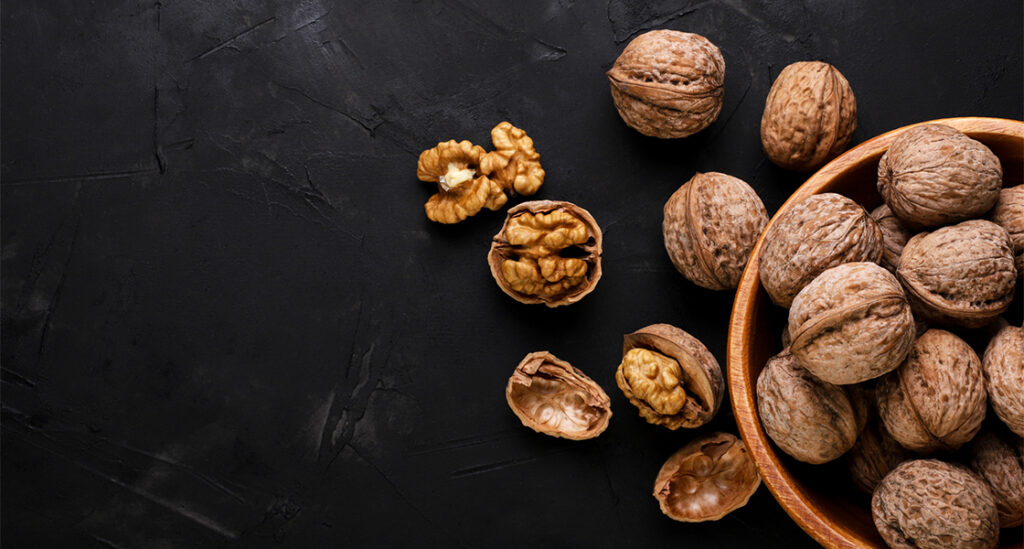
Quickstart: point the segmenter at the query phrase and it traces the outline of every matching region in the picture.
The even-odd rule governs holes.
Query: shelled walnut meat
[[[896,272],[903,249],[908,241],[914,234],[884,203],[871,211],[870,215],[878,224],[882,232],[883,244],[883,254],[881,265],[891,271]]]
[[[890,436],[876,416],[868,424],[861,433],[853,447],[846,454],[844,458],[850,471],[851,478],[856,486],[866,493],[871,494],[884,477],[893,469],[901,463],[915,456]]]
[[[721,172],[698,173],[673,193],[664,207],[663,232],[665,248],[677,270],[693,283],[712,290],[735,289],[757,240],[768,221],[767,211],[755,191],[744,181]]]
[[[721,369],[714,357],[701,342],[683,330],[667,324],[655,324],[624,336],[623,357],[615,375],[617,384],[629,401],[638,408],[641,416],[650,423],[664,426],[670,429],[697,427],[706,423],[717,413],[724,396],[724,382]]]
[[[540,155],[536,152],[533,140],[523,130],[506,121],[498,124],[490,131],[495,150],[488,153],[482,158],[480,166],[482,172],[500,184],[508,192],[519,195],[531,195],[537,192],[542,185],[546,174],[540,163]]]
[[[772,162],[785,169],[807,171],[819,168],[848,147],[857,124],[857,106],[851,87],[843,75],[832,65],[822,62],[797,62],[786,67],[775,80],[767,98],[761,122],[761,139],[764,150]]]
[[[663,513],[673,519],[682,522],[699,522],[717,520],[745,505],[760,485],[760,477],[753,458],[741,440],[731,434],[719,432],[704,436],[692,441],[671,456],[662,467],[656,478],[653,495],[658,501]]]
[[[759,279],[774,303],[788,308],[799,291],[828,268],[850,262],[879,262],[883,252],[882,234],[878,225],[861,206],[848,198],[834,193],[826,193],[812,196],[783,213],[765,232],[763,249],[759,261]]]
[[[609,397],[599,385],[577,368],[546,351],[529,353],[519,364],[510,378],[506,390],[506,398],[511,409],[524,425],[540,433],[573,440],[581,440],[593,438],[601,434],[607,427],[612,414]]]
[[[620,115],[626,124],[645,135],[661,138],[677,138],[689,136],[705,128],[717,119],[721,109],[724,91],[725,62],[718,47],[701,35],[670,30],[654,30],[638,36],[629,43],[608,72],[613,101]]]
[[[522,203],[510,209],[503,227],[493,239],[488,258],[492,275],[501,289],[517,301],[530,304],[540,303],[553,307],[575,303],[593,290],[601,276],[602,233],[596,221],[587,211],[569,202],[555,201],[532,201]]]
[[[1001,430],[992,430],[981,433],[972,441],[970,453],[970,467],[988,483],[995,497],[1001,528],[1020,527],[1024,522],[1024,455],[1024,441],[1019,437]]]
[[[1002,184],[1002,168],[999,160],[986,146],[951,127],[939,124],[925,124],[910,128],[897,137],[879,161],[878,172],[878,190],[891,210],[909,226],[915,228],[938,227],[982,216],[996,204]]]
[[[1006,325],[999,330],[989,343],[984,353],[983,368],[986,390],[995,413],[1007,426],[1019,436],[1024,437],[1024,328],[1015,326]]]
[[[1002,189],[995,206],[987,218],[1005,229],[1010,235],[1015,257],[1015,263],[1018,278],[1024,277],[1024,184]]]

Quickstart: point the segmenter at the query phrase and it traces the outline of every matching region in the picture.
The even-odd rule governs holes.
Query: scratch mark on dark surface
[[[248,28],[212,47],[186,61],[188,63],[203,59],[213,54],[230,45],[237,40],[276,20],[276,16],[272,16]]]
[[[613,29],[613,39],[616,44],[620,44],[632,38],[639,33],[662,26],[671,21],[699,11],[707,2],[703,2],[695,6],[691,6],[663,15],[659,15],[643,20],[637,24],[629,25],[621,25],[625,27],[625,33],[618,28],[621,24],[611,12],[612,0],[609,0],[606,5],[606,12],[607,18]]]
[[[724,121],[718,128],[715,135],[711,140],[713,144],[724,132],[725,128],[733,118],[746,98],[751,86],[751,82],[748,81],[747,85],[744,90],[739,100]]]
[[[548,50],[535,58],[541,61],[555,61],[565,56],[567,52],[565,48],[551,44],[524,32],[512,29],[489,17],[469,4],[456,0],[443,0],[442,3],[451,10],[488,34],[494,36],[502,36],[514,40],[526,37]]]
[[[3,186],[18,186],[32,184],[72,182],[95,180],[100,180],[124,178],[147,174],[158,173],[157,168],[148,168],[131,170],[104,172],[90,172],[65,176],[61,176],[30,178],[7,180],[3,182]]]
[[[455,479],[482,474],[489,473],[538,460],[554,453],[560,453],[560,451],[542,455],[524,458],[505,460],[468,467],[454,471],[450,474],[450,478]]]
[[[494,433],[490,433],[420,445],[412,447],[407,455],[412,456],[416,456],[439,452],[447,451],[487,444],[499,440],[507,438],[511,430]]]
[[[37,355],[39,357],[43,355],[45,341],[51,325],[51,318],[58,304],[59,300],[66,278],[67,270],[72,258],[80,227],[81,220],[80,218],[75,221],[75,225],[70,238],[70,242],[57,284],[48,304],[47,309],[43,318],[42,327]]]
[[[125,549],[121,546],[116,544],[109,540],[93,535],[92,539],[103,545],[112,549]]]
[[[153,124],[153,140],[154,156],[157,163],[159,173],[164,174],[166,170],[166,165],[159,142],[159,87],[154,85],[153,115],[154,119]]]
[[[0,371],[5,377],[9,378],[16,383],[32,388],[36,388],[37,384],[31,379],[19,373],[4,367],[0,367]]]
[[[275,82],[270,83],[283,89],[300,95],[311,102],[315,104],[339,114],[362,127],[367,132],[369,136],[373,137],[375,131],[382,123],[382,121],[376,121],[373,125],[341,109],[326,103],[311,96],[302,89],[288,86]]]

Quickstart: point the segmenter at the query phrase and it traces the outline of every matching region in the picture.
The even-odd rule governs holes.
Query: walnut
[[[972,328],[986,324],[1008,309],[1013,297],[1016,276],[1010,239],[1006,231],[994,223],[983,220],[973,220],[914,236],[905,246],[897,272],[898,277],[906,289],[916,316],[923,320],[938,324],[949,324]]]
[[[913,454],[897,442],[885,429],[879,420],[872,419],[861,433],[853,447],[846,453],[845,460],[850,471],[851,477],[855,485],[866,493],[871,494],[879,483],[888,473],[902,462],[912,458]]]
[[[683,330],[667,324],[655,324],[624,336],[622,361],[616,372],[616,382],[629,401],[638,408],[641,416],[650,423],[664,426],[672,429],[697,427],[706,423],[716,414],[724,395],[724,381],[721,369],[714,357],[701,342]]]
[[[786,67],[775,80],[768,95],[763,113],[760,132],[763,148],[772,162],[785,169],[807,171],[817,169],[842,152],[848,147],[857,124],[857,106],[852,90],[844,76],[832,65],[822,62],[797,62]]]
[[[510,209],[503,228],[494,236],[488,259],[492,275],[502,290],[511,297],[523,303],[544,303],[548,308],[575,303],[593,290],[601,276],[602,235],[599,226],[589,212],[569,202],[553,201],[532,201],[522,203]]]
[[[1001,328],[990,341],[984,353],[983,370],[986,390],[995,413],[1008,427],[1020,436],[1024,437],[1024,328],[1008,325]]]
[[[430,220],[446,224],[457,223],[477,213],[482,209],[498,210],[508,201],[500,184],[479,173],[481,161],[485,154],[484,149],[465,140],[460,142],[450,140],[420,154],[417,167],[417,175],[420,180],[437,183],[439,192],[429,198],[425,206],[426,215]]]
[[[485,154],[480,164],[482,173],[499,183],[505,189],[519,195],[531,195],[537,192],[543,183],[546,174],[540,163],[540,155],[536,152],[533,141],[524,131],[508,122],[501,122],[491,130],[492,141],[496,150]]]
[[[876,395],[879,414],[888,432],[905,447],[920,453],[927,453],[938,450],[954,451],[971,439],[980,429],[986,410],[986,397],[980,360],[968,344],[952,333],[938,329],[930,329],[917,339],[909,356],[899,368],[880,379],[876,387]]]
[[[662,512],[672,519],[683,522],[700,522],[720,519],[732,511],[744,506],[760,485],[760,477],[753,458],[741,440],[731,434],[719,432],[701,437],[689,443],[672,455],[660,469],[655,482],[653,494],[658,501]]]
[[[797,460],[814,464],[829,462],[839,457],[853,446],[858,434],[857,418],[847,393],[841,387],[819,380],[799,365],[788,349],[769,359],[757,379],[756,390],[758,413],[765,431],[780,449]]]
[[[979,548],[994,548],[998,542],[998,514],[994,497],[988,485],[976,474],[964,468],[931,459],[920,459],[906,462],[898,466],[883,479],[873,495],[871,505],[874,522],[881,536],[890,547],[912,549]]]
[[[986,146],[951,127],[939,124],[925,124],[908,129],[897,137],[880,160],[878,168],[878,190],[893,212],[911,228],[935,227],[954,223],[981,216],[996,204],[1002,184],[1002,168],[999,160]]]
[[[880,227],[883,241],[883,254],[881,265],[893,272],[897,270],[903,249],[907,242],[914,234],[884,203],[873,210],[870,214]]]
[[[780,306],[789,307],[796,294],[816,277],[827,269],[844,263],[861,261],[876,262],[881,258],[883,250],[881,230],[864,209],[848,198],[834,193],[825,193],[813,196],[786,211],[768,228],[764,236],[765,243],[759,261],[759,271],[761,283],[773,301]]]
[[[909,303],[899,283],[891,273],[874,263],[857,262],[840,265],[826,270],[797,294],[789,311],[789,331],[792,337],[791,351],[803,367],[816,377],[830,383],[844,385],[876,378],[898,367],[909,352],[915,340],[915,324]]]
[[[698,173],[673,193],[664,207],[663,233],[666,250],[677,270],[695,284],[713,290],[732,289],[736,288],[753,247],[768,221],[767,211],[755,191],[742,180],[722,173]]]
[[[1024,440],[1002,430],[984,432],[976,437],[971,444],[970,467],[988,483],[995,497],[1001,528],[1009,528],[1024,525],[1024,449]]]
[[[1014,187],[1006,188],[1001,190],[995,206],[988,216],[990,220],[1003,227],[1010,235],[1015,257],[1015,264],[1018,277],[1024,277],[1024,185],[1018,185]]]
[[[608,72],[613,100],[620,115],[627,125],[646,135],[661,138],[677,138],[689,136],[705,128],[717,119],[721,109],[724,90],[725,62],[718,47],[701,35],[668,30],[656,30],[642,34],[630,42]]]
[[[599,435],[607,428],[611,416],[610,399],[601,387],[577,368],[546,351],[529,353],[519,364],[507,383],[506,396],[509,406],[523,424],[537,432],[555,437],[577,440],[591,439]]]

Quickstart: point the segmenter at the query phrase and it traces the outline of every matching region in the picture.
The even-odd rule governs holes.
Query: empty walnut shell
[[[875,263],[856,262],[829,268],[803,288],[793,301],[789,313],[789,330],[792,337],[791,351],[803,367],[816,377],[826,382],[842,385],[856,383],[880,376],[898,367],[907,355],[915,339],[915,326],[909,303],[899,283],[891,273]]]
[[[672,519],[683,522],[698,522],[718,520],[734,510],[744,506],[760,485],[760,477],[753,458],[741,440],[731,434],[718,432],[701,437],[691,442],[672,455],[661,468],[655,482],[653,494],[658,501],[662,512]]]
[[[893,272],[897,270],[902,252],[907,242],[914,234],[900,219],[894,215],[887,205],[883,204],[871,211],[870,215],[878,224],[881,230],[883,241],[883,254],[881,265]]]
[[[757,379],[756,390],[758,413],[765,431],[781,450],[796,459],[807,463],[818,464],[834,460],[851,448],[857,439],[858,431],[857,418],[847,393],[840,387],[817,379],[804,369],[787,349],[781,353],[769,359]]]
[[[1015,257],[1015,264],[1018,277],[1024,277],[1024,185],[1018,185],[1014,187],[1005,188],[1000,191],[999,199],[987,218],[1004,228],[1010,235]]]
[[[897,369],[879,380],[875,390],[879,414],[888,432],[905,447],[921,454],[939,450],[955,451],[971,439],[980,429],[986,410],[986,396],[980,360],[968,344],[952,333],[938,329],[930,329],[917,339],[907,360]]]
[[[1011,242],[1006,231],[994,223],[984,220],[972,220],[913,236],[904,248],[897,275],[907,291],[916,317],[932,323],[975,328],[988,323],[1007,310],[1013,298],[1016,279]]]
[[[705,128],[717,119],[721,109],[724,90],[725,63],[720,51],[714,44],[701,35],[669,30],[656,30],[642,34],[631,41],[608,72],[613,102],[625,123],[645,135],[662,138],[677,138],[689,136]]]
[[[710,421],[718,411],[724,396],[724,382],[721,368],[709,350],[698,340],[683,330],[667,324],[655,324],[624,336],[623,359],[616,372],[616,382],[629,401],[639,409],[640,415],[650,423],[662,425],[671,429],[698,427]]]
[[[988,483],[995,497],[1001,528],[1019,527],[1024,523],[1024,448],[1024,440],[1000,429],[987,431],[980,434],[972,441],[970,455],[970,467]]]
[[[882,235],[878,225],[860,205],[845,197],[831,192],[813,196],[791,208],[781,216],[767,229],[759,262],[760,281],[774,303],[788,308],[798,292],[820,274],[831,267],[850,262],[878,262],[883,252]]]
[[[488,257],[491,272],[499,287],[507,294],[519,302],[530,304],[542,303],[551,308],[577,302],[594,289],[601,276],[602,232],[594,219],[586,210],[568,202],[544,200],[525,202],[510,209],[502,229],[494,236]]]
[[[600,435],[607,427],[612,414],[609,397],[599,385],[577,368],[546,351],[529,353],[519,364],[510,378],[506,390],[506,398],[511,409],[526,427],[547,435],[574,440],[590,439]]]
[[[995,413],[1007,426],[1019,436],[1024,437],[1024,328],[1008,325],[1001,328],[991,340],[984,353],[983,368],[986,390]]]
[[[705,288],[719,290],[736,288],[754,245],[768,221],[767,211],[755,191],[743,180],[721,173],[698,173],[673,193],[664,207],[663,232],[665,247],[676,269],[690,281]]]
[[[932,459],[920,459],[906,462],[898,466],[882,480],[872,498],[872,513],[875,525],[884,540],[890,547],[911,549],[992,548],[998,544],[998,514],[994,497],[988,485],[976,474],[967,469]]]
[[[817,169],[842,152],[848,147],[857,124],[857,106],[852,90],[844,76],[832,65],[822,62],[797,62],[786,67],[776,79],[768,95],[761,121],[761,141],[766,154],[775,164],[786,169],[801,171]]]
[[[951,224],[981,216],[996,204],[1002,184],[1002,169],[999,159],[986,146],[951,127],[939,124],[925,124],[908,129],[896,138],[879,161],[877,189],[893,212],[909,226],[915,228],[934,227]]]
[[[915,456],[892,438],[878,419],[874,417],[861,433],[853,447],[844,455],[854,484],[865,493],[871,494],[884,477],[893,469],[904,461],[910,459]]]

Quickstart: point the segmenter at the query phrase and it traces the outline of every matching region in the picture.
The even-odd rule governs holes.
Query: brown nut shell
[[[1000,429],[983,432],[972,441],[970,455],[970,467],[988,483],[995,497],[1001,528],[1020,527],[1024,522],[1024,454],[1024,440]]]
[[[881,265],[892,272],[896,272],[903,249],[910,238],[915,234],[910,228],[908,228],[884,203],[871,211],[870,215],[878,224],[882,232],[883,244],[883,254]]]
[[[900,367],[879,380],[875,390],[879,414],[888,432],[906,448],[921,453],[927,453],[939,450],[953,451],[968,442],[979,430],[986,413],[986,397],[980,360],[968,344],[952,333],[938,329],[930,329],[917,339],[910,354]]]
[[[683,522],[699,522],[717,520],[745,505],[760,485],[760,477],[753,458],[742,441],[732,434],[718,432],[701,437],[691,442],[672,455],[661,468],[656,479],[653,492],[663,513],[672,519]]]
[[[1005,188],[1000,191],[999,198],[994,208],[989,214],[988,219],[1001,226],[1009,233],[1013,248],[1015,265],[1018,278],[1024,277],[1024,185],[1018,185],[1014,187]]]
[[[714,290],[735,289],[755,244],[768,221],[767,211],[755,191],[744,181],[722,173],[711,172],[696,174],[671,195],[664,207],[663,232],[665,247],[676,269],[690,281],[702,287]]]
[[[786,67],[776,79],[768,95],[761,121],[760,135],[764,150],[773,163],[786,169],[804,171],[817,169],[848,148],[857,124],[857,106],[851,87],[843,75],[832,65],[822,62],[797,62]]]
[[[871,494],[884,477],[893,469],[901,463],[914,457],[913,453],[906,449],[891,437],[879,420],[875,417],[861,433],[856,443],[844,456],[853,481],[858,488],[867,493]]]
[[[813,196],[789,209],[768,228],[764,236],[764,245],[759,261],[760,281],[774,303],[788,308],[799,291],[825,270],[844,263],[861,261],[878,262],[883,254],[882,234],[878,225],[860,205],[843,196],[832,192]]]
[[[1001,328],[990,341],[984,353],[983,368],[986,390],[993,409],[1002,422],[1019,436],[1024,437],[1024,328],[1008,325]]]
[[[698,340],[683,330],[667,324],[656,324],[641,329],[624,337],[622,362],[616,372],[616,382],[632,405],[637,407],[642,417],[650,423],[664,426],[670,429],[698,427],[710,421],[718,411],[724,396],[724,381],[721,369],[711,352]]]
[[[518,365],[509,380],[506,390],[506,398],[511,409],[524,425],[538,432],[555,437],[577,440],[591,439],[599,435],[607,428],[612,414],[609,397],[599,385],[577,368],[546,351],[539,351],[527,355]]]
[[[608,72],[613,101],[620,115],[627,125],[646,135],[661,138],[677,138],[689,136],[705,128],[717,119],[721,109],[724,91],[725,62],[719,49],[706,38],[700,35],[670,30],[654,30],[638,36],[629,43]]]
[[[793,301],[789,313],[789,331],[792,336],[791,351],[803,367],[816,377],[829,383],[845,385],[873,379],[897,368],[910,351],[915,339],[915,326],[910,306],[899,283],[891,273],[875,263],[858,262],[844,264],[828,269],[803,288]]]
[[[921,233],[910,239],[904,249],[896,274],[907,291],[916,317],[935,324],[975,328],[985,325],[1007,310],[1013,298],[1016,279],[1011,242],[1006,231],[994,223],[984,220],[971,220],[925,233]]]
[[[503,227],[494,237],[488,256],[488,261],[493,278],[505,293],[521,303],[533,304],[542,303],[550,308],[575,303],[591,292],[601,277],[602,232],[596,221],[586,210],[568,202],[543,200],[524,202],[510,209]]]
[[[877,187],[885,202],[897,216],[912,228],[939,227],[982,216],[996,204],[1002,185],[1002,169],[999,159],[986,146],[951,127],[939,124],[927,124],[909,128],[896,138],[879,161]]]

